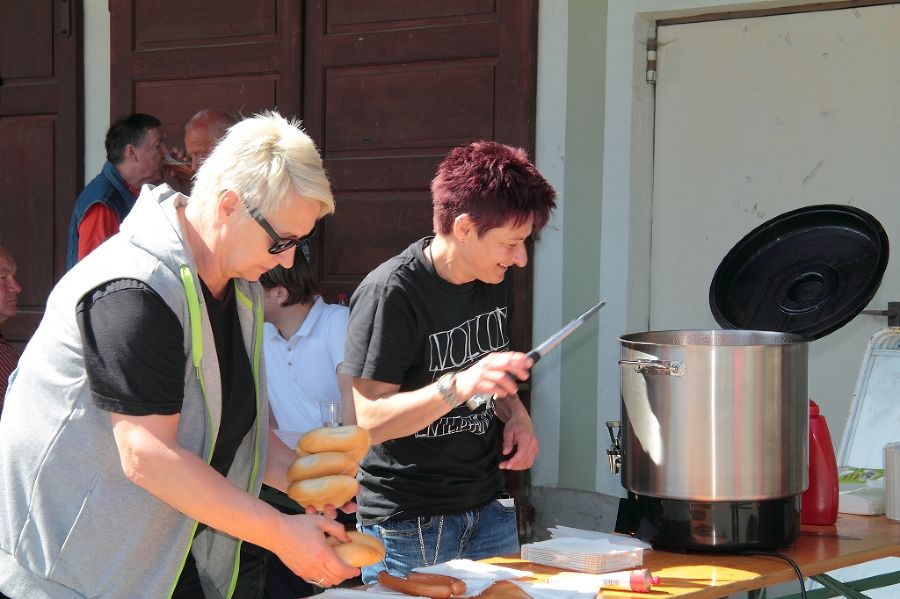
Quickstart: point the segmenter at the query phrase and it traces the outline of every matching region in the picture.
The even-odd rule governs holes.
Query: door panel
[[[327,110],[325,144],[331,153],[362,151],[372,154],[380,151],[419,147],[452,147],[473,139],[490,139],[493,134],[493,98],[483,90],[493,90],[495,61],[483,60],[476,63],[449,61],[379,67],[329,69],[325,81]],[[398,99],[392,94],[397,90],[404,90],[403,111],[397,109]],[[373,134],[360,136],[361,130]],[[376,130],[371,123],[379,123]]]
[[[325,222],[313,255],[324,257],[317,264],[325,296],[351,292],[366,273],[416,239],[432,233],[429,185],[438,163],[452,147],[481,139],[491,139],[533,150],[535,58],[535,4],[525,1],[506,2],[438,0],[376,3],[359,0],[334,0],[307,2],[304,75],[304,121],[311,134],[319,143],[334,187],[337,204],[336,214]],[[529,324],[518,328],[520,343],[529,337],[531,266],[520,279],[518,313]]]
[[[111,0],[112,73],[111,118],[139,110],[161,119],[168,145],[183,146],[183,125],[200,108],[213,108],[246,116],[276,107],[285,116],[300,116],[300,67],[299,36],[303,4],[290,0],[270,0],[255,2],[240,0],[199,0],[188,3],[171,0],[161,0],[150,3],[133,0]]]
[[[278,1],[274,0],[257,0],[250,2],[243,0],[194,0],[187,2],[180,0],[155,0],[151,2],[137,2],[134,6],[135,26],[134,30],[135,48],[141,50],[179,46],[193,46],[214,42],[232,43],[239,38],[251,39],[272,38],[276,33]]]
[[[373,2],[369,0],[332,0],[327,3],[327,21],[333,29],[338,30],[345,26],[355,27],[368,26],[380,27],[382,23],[397,21],[409,23],[418,20],[427,20],[427,24],[433,25],[439,18],[458,19],[459,15],[473,16],[478,14],[491,15],[495,9],[495,0],[457,0],[450,2],[441,2],[414,0],[401,0],[390,2]]]
[[[0,242],[10,251],[17,263],[19,280],[23,288],[19,301],[19,314],[3,325],[4,336],[20,347],[30,338],[42,315],[51,288],[64,271],[69,218],[76,197],[82,186],[83,155],[82,150],[82,102],[81,7],[79,3],[58,0],[24,1],[0,2],[0,165]]]
[[[223,109],[238,115],[248,116],[273,107],[273,100],[277,95],[277,78],[273,75],[268,76],[226,77],[192,80],[186,90],[184,82],[179,80],[151,81],[143,81],[135,84],[135,111],[152,114],[163,120],[163,129],[168,144],[183,147],[184,123],[197,111],[194,109],[186,110],[187,106],[218,107],[223,104],[222,95],[223,88],[229,90],[227,101],[228,107]]]

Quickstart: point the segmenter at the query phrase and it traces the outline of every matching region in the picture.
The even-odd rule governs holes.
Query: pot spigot
[[[612,444],[607,451],[609,469],[612,474],[620,474],[621,465],[621,421],[607,421],[606,424]]]

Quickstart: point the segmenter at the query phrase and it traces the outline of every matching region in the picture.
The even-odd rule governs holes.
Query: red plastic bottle
[[[801,503],[801,523],[813,525],[832,525],[836,522],[839,500],[838,475],[833,446],[826,420],[820,413],[819,407],[814,401],[809,400],[809,486],[802,496]]]

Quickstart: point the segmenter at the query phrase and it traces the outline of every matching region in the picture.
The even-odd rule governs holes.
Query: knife
[[[588,320],[606,304],[606,300],[602,300],[574,319],[549,337],[543,342],[527,353],[527,356],[536,363],[554,348],[558,345],[568,336]],[[483,393],[478,393],[465,402],[469,409],[473,411],[483,404],[493,399],[493,396]]]

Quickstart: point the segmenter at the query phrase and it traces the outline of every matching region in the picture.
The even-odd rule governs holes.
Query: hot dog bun
[[[297,481],[290,484],[286,490],[289,497],[305,508],[312,506],[318,511],[322,511],[328,503],[338,508],[351,500],[358,492],[359,484],[354,478],[344,475],[331,475],[317,478]]]
[[[287,477],[290,482],[315,478],[331,475],[343,475],[354,477],[359,469],[359,464],[344,453],[338,452],[323,452],[297,458],[288,469]]]
[[[350,531],[346,532],[352,543],[353,542],[367,545],[377,550],[381,554],[381,558],[379,560],[383,558],[385,554],[385,548],[381,540],[373,536],[356,531]]]
[[[357,448],[344,452],[355,462],[360,463],[365,456],[368,452],[370,448],[370,444],[366,443],[358,446]]]
[[[353,542],[340,544],[334,547],[334,551],[344,562],[353,567],[362,567],[372,565],[382,560],[384,556],[384,552],[380,551],[368,544]]]
[[[367,452],[371,442],[369,431],[356,425],[349,425],[337,427],[322,427],[308,432],[299,439],[297,446],[297,452],[303,451],[311,454],[323,452],[346,452],[357,462]]]
[[[375,537],[351,530],[346,532],[351,541],[344,543],[332,536],[326,536],[327,543],[335,548],[336,553],[349,565],[356,567],[372,565],[384,559],[385,549],[381,541]]]

